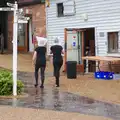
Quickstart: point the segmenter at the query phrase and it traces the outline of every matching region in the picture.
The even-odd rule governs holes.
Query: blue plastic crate
[[[97,79],[101,79],[101,72],[99,71],[94,73],[94,77]]]
[[[114,73],[112,72],[104,72],[104,74],[103,79],[108,80],[114,79],[113,78]]]
[[[114,72],[113,74],[113,72],[109,72],[99,71],[97,72],[95,72],[94,75],[96,79],[100,79],[109,80],[113,79]]]

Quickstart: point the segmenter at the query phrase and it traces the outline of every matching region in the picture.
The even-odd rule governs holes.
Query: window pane
[[[59,3],[58,5],[57,3],[57,8],[58,16],[63,16],[63,12],[64,8],[63,7],[63,3]]]
[[[25,24],[18,24],[18,46],[20,47],[24,47],[25,45]]]
[[[74,15],[75,11],[75,2],[73,0],[71,1],[66,1],[63,3],[64,9],[64,15]]]
[[[113,53],[114,52],[118,52],[118,32],[110,32],[112,33],[108,33],[108,52]]]

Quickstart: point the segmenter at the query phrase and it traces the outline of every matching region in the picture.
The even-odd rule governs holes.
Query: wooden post
[[[63,68],[64,66],[63,71],[64,72],[66,72],[66,67],[67,55],[67,47],[66,49],[67,43],[67,29],[65,27],[64,32],[64,37],[65,49],[64,57],[63,62]]]

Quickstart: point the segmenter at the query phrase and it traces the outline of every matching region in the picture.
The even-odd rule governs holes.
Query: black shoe
[[[36,87],[39,85],[37,84],[33,85]]]
[[[45,87],[42,85],[39,87],[43,89]]]

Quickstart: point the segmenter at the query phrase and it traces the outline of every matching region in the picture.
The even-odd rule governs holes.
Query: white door
[[[82,51],[82,45],[81,32],[73,31],[67,31],[67,61],[77,61],[77,64],[82,64],[82,53],[81,55]]]

